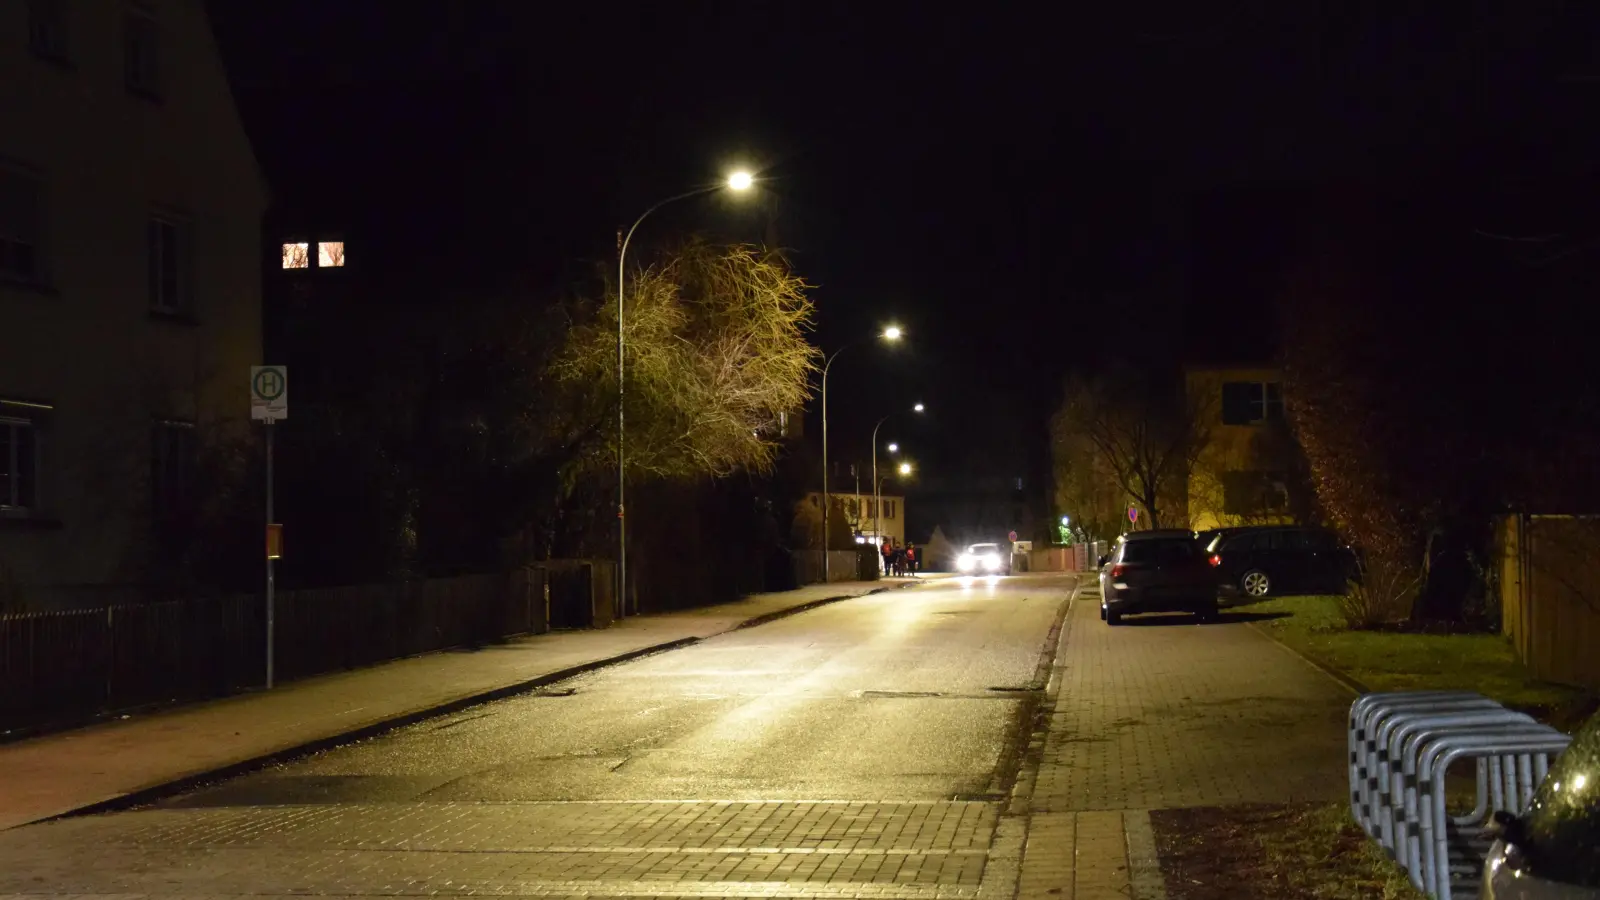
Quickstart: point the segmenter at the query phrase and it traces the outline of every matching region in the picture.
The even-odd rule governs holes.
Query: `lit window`
[[[303,269],[309,267],[309,243],[282,243],[282,269]]]
[[[33,509],[36,503],[37,459],[38,444],[35,423],[29,419],[0,417],[0,511],[25,513]]]
[[[155,216],[147,222],[147,287],[151,311],[167,315],[187,314],[192,312],[190,270],[190,238],[188,225],[173,217]]]
[[[325,241],[318,244],[318,268],[343,267],[345,263],[345,247],[343,241]]]

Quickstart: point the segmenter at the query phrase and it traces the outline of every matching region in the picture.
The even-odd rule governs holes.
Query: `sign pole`
[[[275,556],[269,552],[266,562],[265,624],[266,630],[266,688],[270,690],[274,686],[275,664]],[[265,420],[266,444],[266,498],[265,502],[266,520],[269,534],[274,518],[274,420],[269,418]]]

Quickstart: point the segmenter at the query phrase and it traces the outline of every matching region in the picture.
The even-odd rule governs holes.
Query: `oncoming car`
[[[957,569],[963,574],[1010,574],[1009,555],[1003,552],[999,544],[993,543],[977,543],[969,546],[957,559]]]

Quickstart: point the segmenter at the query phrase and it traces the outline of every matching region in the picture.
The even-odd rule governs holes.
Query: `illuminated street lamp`
[[[822,452],[824,473],[823,478],[823,526],[822,545],[825,583],[831,580],[831,566],[828,551],[828,540],[831,497],[829,481],[827,397],[828,376],[832,363],[842,351],[852,345],[847,344],[837,350],[826,360],[823,372],[821,397],[822,409]],[[901,328],[895,325],[889,325],[878,337],[889,343],[900,341],[904,334]],[[874,460],[876,450],[874,431]]]
[[[625,270],[626,252],[635,231],[653,212],[670,203],[726,188],[736,193],[744,192],[754,185],[755,178],[750,172],[741,170],[731,173],[725,181],[687,191],[667,198],[652,206],[639,216],[625,234],[619,229],[617,350],[618,358],[618,496],[617,500],[618,546],[617,605],[625,613],[627,609],[626,571],[625,469],[625,340],[624,323],[626,275]]]
[[[913,473],[913,468],[912,464],[908,462],[905,462],[900,465],[898,470],[900,475],[904,476],[908,476]]]
[[[872,435],[872,478],[874,490],[874,525],[880,545],[882,538],[881,513],[881,501],[877,471],[877,433],[882,424],[898,413],[892,413],[880,419],[874,427]],[[911,411],[919,413],[924,412],[924,405],[920,402],[911,407]],[[888,448],[891,453],[898,452],[898,444],[890,444]]]

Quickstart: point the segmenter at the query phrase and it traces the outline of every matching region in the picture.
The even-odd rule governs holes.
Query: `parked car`
[[[1352,552],[1330,530],[1304,526],[1266,526],[1223,530],[1205,547],[1221,593],[1257,598],[1280,594],[1324,592],[1341,593],[1354,568]]]
[[[1481,900],[1600,900],[1600,714],[1589,721],[1552,767],[1538,788],[1528,810],[1520,816],[1497,813],[1498,836],[1487,857],[1482,878]]]
[[[1110,625],[1119,625],[1125,615],[1155,612],[1191,612],[1204,619],[1214,618],[1217,610],[1217,594],[1215,578],[1202,549],[1189,531],[1149,531],[1124,534],[1100,570],[1101,616]]]

